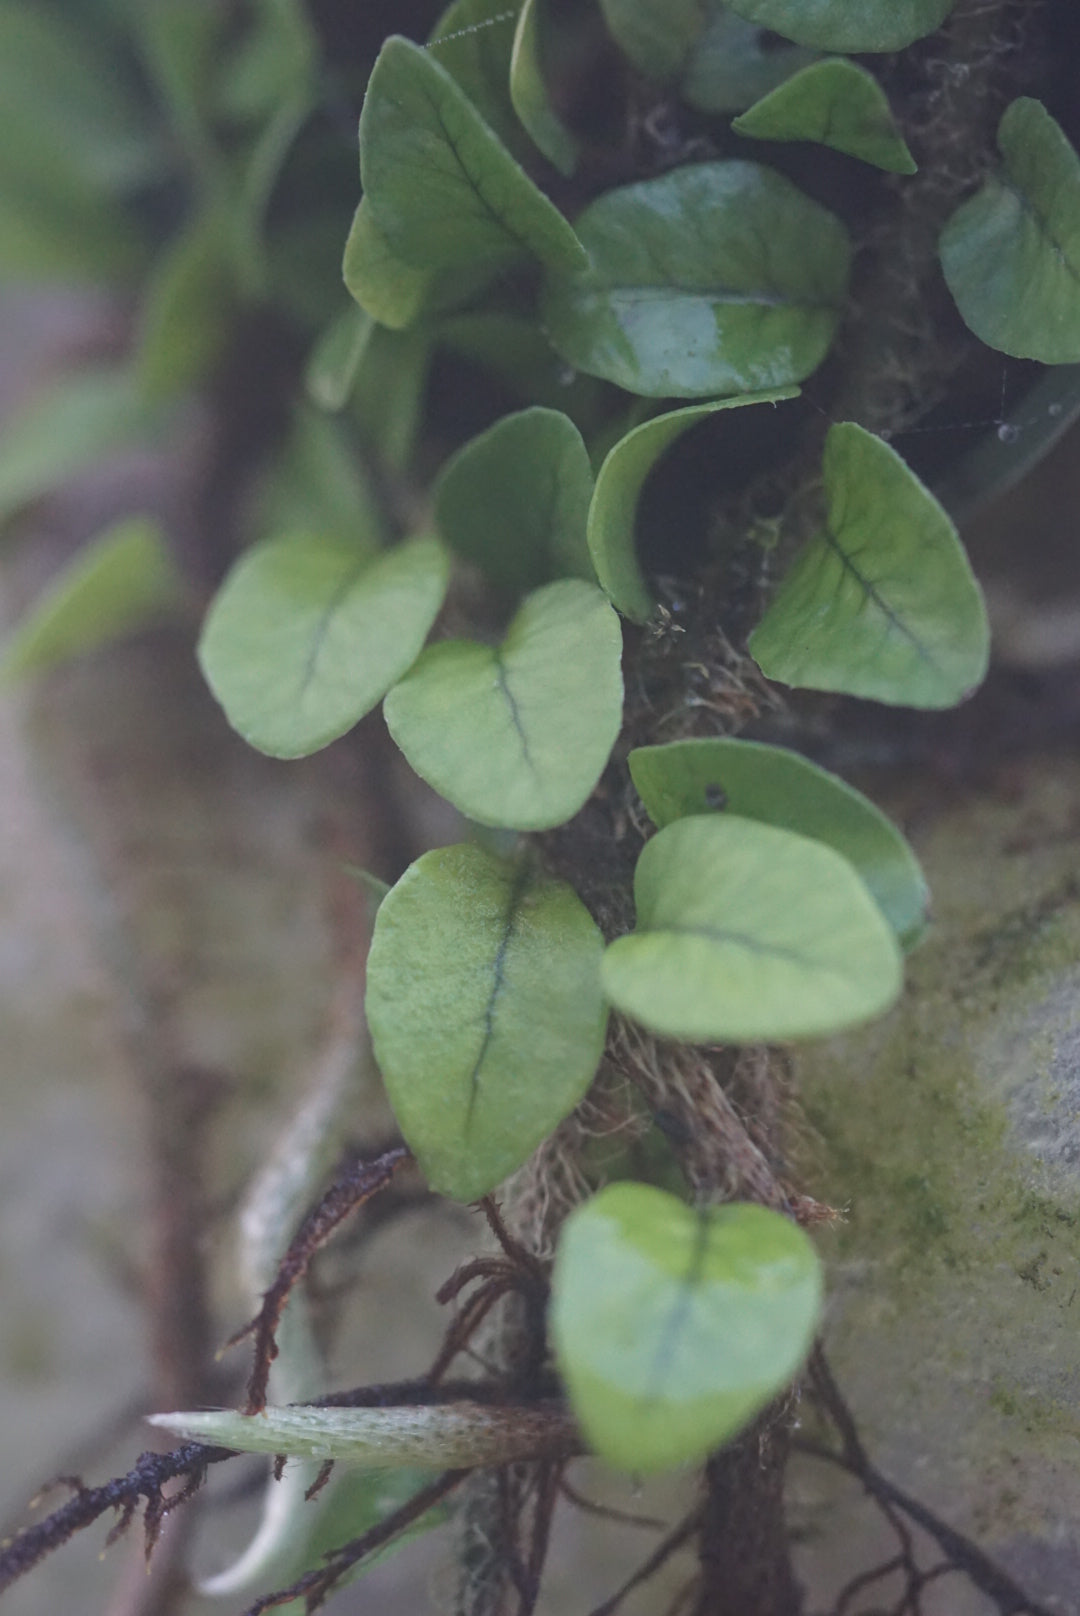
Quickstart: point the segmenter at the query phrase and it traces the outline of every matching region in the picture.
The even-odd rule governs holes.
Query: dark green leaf
[[[367,346],[373,334],[374,322],[362,308],[349,306],[324,329],[311,353],[305,375],[305,385],[308,395],[319,408],[331,412],[343,409],[353,390]]]
[[[825,445],[824,476],[828,507],[824,529],[799,553],[749,646],[766,676],[794,686],[837,691],[890,703],[929,708],[952,706],[979,684],[987,669],[989,634],[983,600],[954,527],[944,510],[889,445],[850,422],[831,427]]]
[[[597,587],[572,578],[551,583],[526,598],[499,647],[449,640],[429,647],[384,703],[389,730],[416,772],[467,816],[481,824],[525,830],[541,829],[565,822],[583,805],[596,785],[618,733],[622,710],[621,637],[618,619]]]
[[[1004,166],[949,221],[941,238],[941,260],[946,280],[966,325],[985,343],[1009,355],[1055,364],[1080,362],[1080,158],[1058,124],[1038,101],[1024,97],[1010,104],[1001,122],[998,138]]]
[[[569,176],[575,171],[580,154],[579,143],[558,114],[549,95],[544,72],[543,32],[544,17],[541,0],[524,0],[515,33],[510,69],[510,94],[517,115],[539,149],[563,174]]]
[[[367,200],[363,198],[357,209],[346,244],[343,265],[343,277],[348,290],[363,310],[378,323],[394,329],[403,329],[413,324],[427,303],[435,277],[435,271],[405,263],[394,253],[374,220]]]
[[[502,265],[525,253],[567,273],[584,265],[586,255],[569,224],[517,164],[450,75],[429,54],[404,38],[394,37],[384,43],[369,82],[360,122],[361,171],[367,203],[392,252],[420,268],[445,269],[477,264]]]
[[[428,41],[428,52],[454,79],[493,132],[516,157],[529,149],[512,102],[509,81],[516,20],[523,0],[454,0],[439,20]]]
[[[835,58],[809,64],[732,122],[736,132],[755,139],[815,141],[894,173],[912,174],[917,167],[897,127],[884,92],[869,72],[844,58]]]
[[[954,0],[726,0],[733,12],[800,44],[819,49],[850,53],[895,51],[938,29],[953,8]]]
[[[820,842],[762,823],[718,814],[676,819],[645,845],[635,873],[636,931],[608,946],[601,970],[606,993],[617,1007],[661,1035],[697,1042],[781,1041],[829,1034],[860,1023],[886,1010],[901,990],[901,961],[895,937],[870,893],[847,860]]]
[[[416,658],[444,598],[448,577],[447,555],[433,538],[417,538],[382,553],[335,536],[287,535],[262,542],[242,557],[230,573],[210,608],[198,649],[204,675],[232,726],[252,745],[274,757],[293,758],[313,753],[350,729],[380,699]]]
[[[700,110],[713,113],[739,112],[769,92],[812,59],[812,53],[800,46],[780,44],[775,36],[735,15],[715,0],[707,0],[705,26],[683,67],[680,91],[684,100]]]
[[[677,76],[702,26],[702,0],[600,0],[607,27],[622,49],[639,70],[655,78],[665,79]]]
[[[720,738],[689,740],[632,750],[628,761],[634,785],[658,829],[679,819],[715,810],[768,824],[826,843],[850,861],[868,887],[905,948],[915,947],[925,929],[929,893],[917,860],[895,825],[867,798],[840,779],[789,750],[760,743]]]
[[[688,397],[758,391],[785,386],[808,375],[828,352],[845,299],[850,253],[847,235],[839,221],[778,174],[759,165],[738,160],[688,165],[667,175],[612,191],[589,206],[576,222],[579,235],[591,258],[591,269],[575,276],[549,278],[544,310],[550,338],[570,364],[645,396]]]
[[[444,468],[433,491],[438,530],[453,549],[479,566],[496,585],[511,592],[523,591],[560,576],[594,577],[585,537],[593,480],[588,453],[578,430],[566,416],[555,410],[537,407],[506,416],[463,447]]]
[[[367,968],[366,1010],[376,1055],[399,1126],[432,1189],[467,1203],[489,1192],[520,1165],[586,1093],[602,1051],[607,1014],[599,984],[600,934],[572,888],[545,875],[529,861],[505,862],[470,844],[430,851],[412,865],[379,907]]]
[[[821,1309],[822,1285],[819,1261],[808,1238],[791,1220],[761,1206],[736,1204],[694,1210],[662,1189],[626,1182],[606,1188],[571,1215],[562,1229],[553,1277],[551,1323],[557,1361],[589,1445],[616,1468],[649,1474],[701,1459],[735,1435],[793,1380],[811,1348]]]
[[[798,389],[791,388],[727,399],[689,407],[652,418],[622,437],[606,456],[600,470],[588,516],[588,546],[599,581],[618,610],[633,621],[644,622],[652,615],[656,603],[639,566],[635,545],[635,524],[638,502],[644,483],[658,460],[682,433],[718,410],[754,403],[774,403],[797,396]]]

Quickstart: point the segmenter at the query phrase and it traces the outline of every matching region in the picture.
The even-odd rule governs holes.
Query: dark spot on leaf
[[[712,809],[720,810],[726,807],[728,802],[727,794],[719,783],[708,783],[704,789],[704,799],[707,806]]]

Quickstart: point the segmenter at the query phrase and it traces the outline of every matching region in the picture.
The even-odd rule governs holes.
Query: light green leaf
[[[798,388],[787,388],[692,406],[654,417],[623,436],[607,454],[600,470],[588,516],[588,544],[598,579],[618,610],[635,622],[644,622],[652,615],[656,604],[639,565],[635,545],[635,521],[640,494],[650,472],[669,447],[687,430],[718,410],[756,403],[775,403],[797,396]]]
[[[704,28],[683,66],[680,94],[689,104],[708,113],[739,112],[769,92],[812,59],[812,53],[799,46],[781,44],[774,35],[736,16],[715,0],[706,0]]]
[[[350,305],[326,327],[318,339],[311,353],[305,374],[305,386],[308,396],[321,409],[334,413],[344,408],[353,390],[366,350],[374,329],[374,320],[362,309]]]
[[[319,40],[302,0],[254,0],[235,50],[222,71],[218,100],[223,112],[232,119],[249,122],[260,122],[270,119],[281,102],[303,92],[311,83],[319,65]]]
[[[394,253],[375,221],[366,199],[362,199],[356,211],[346,244],[343,265],[343,275],[346,287],[363,311],[380,324],[396,329],[403,329],[413,324],[427,303],[435,276],[435,270],[408,265]]]
[[[484,825],[534,831],[565,822],[582,807],[596,785],[618,735],[622,711],[621,634],[617,617],[597,587],[578,580],[559,580],[529,595],[510,625],[502,644],[494,647],[462,640],[431,645],[386,699],[385,716],[391,734],[416,772],[467,816]]]
[[[550,339],[570,364],[645,396],[690,397],[766,390],[799,381],[818,366],[831,343],[845,298],[850,255],[848,236],[838,220],[776,173],[755,163],[737,160],[687,165],[661,177],[611,191],[585,209],[576,225],[591,258],[591,269],[571,277],[549,277],[543,310]]]
[[[974,689],[986,673],[990,637],[982,597],[953,524],[940,505],[889,445],[851,422],[832,426],[825,443],[824,478],[828,506],[825,527],[801,550],[749,645],[752,654],[768,677],[798,687],[838,691],[888,703],[935,709],[955,704]]]
[[[567,177],[575,171],[580,154],[579,143],[558,114],[549,95],[544,73],[543,28],[544,19],[540,0],[524,0],[514,38],[509,81],[510,95],[518,117],[541,152]]]
[[[360,463],[355,443],[344,424],[303,403],[297,407],[285,441],[277,447],[257,498],[255,527],[261,536],[312,531],[336,536],[372,551],[384,547],[388,538],[382,513]]]
[[[516,22],[523,0],[455,0],[442,15],[428,39],[428,52],[454,79],[492,131],[516,157],[529,148],[511,100],[509,78]]]
[[[830,845],[855,867],[906,949],[914,947],[925,930],[929,894],[919,864],[900,832],[875,804],[839,778],[787,749],[754,742],[718,738],[689,740],[635,749],[627,759],[634,784],[654,824],[660,829],[681,818],[717,811],[786,829]]]
[[[750,819],[714,815],[682,818],[665,827],[643,848],[635,875],[636,931],[609,945],[601,971],[605,990],[615,1006],[661,1035],[696,1042],[779,1041],[825,1035],[862,1023],[887,1009],[901,989],[901,960],[895,937],[870,893],[847,860],[820,842]]]
[[[201,383],[217,363],[230,336],[236,311],[237,292],[229,260],[229,227],[217,209],[210,209],[193,219],[157,258],[145,290],[140,315],[136,365],[139,382],[147,399],[161,399],[179,395]]]
[[[739,1431],[794,1379],[811,1348],[821,1309],[822,1283],[819,1260],[807,1236],[789,1219],[757,1205],[736,1204],[697,1209],[648,1184],[620,1183],[607,1188],[570,1215],[562,1230],[553,1274],[551,1324],[558,1365],[589,1444],[614,1467],[644,1474],[700,1461]]]
[[[602,1052],[607,1016],[598,976],[603,939],[572,888],[548,877],[526,857],[513,864],[472,845],[464,844],[427,853],[412,865],[379,907],[367,968],[366,1010],[377,1059],[400,1129],[433,1190],[469,1202],[489,1192],[517,1168],[585,1095]]]
[[[184,604],[185,590],[157,522],[147,517],[132,517],[118,523],[82,549],[25,616],[0,655],[0,680],[6,681],[49,668],[136,631],[174,612]]]
[[[825,50],[849,53],[895,51],[937,30],[951,11],[955,0],[727,0],[732,12],[800,44]]]
[[[814,141],[861,159],[891,173],[912,174],[918,169],[897,127],[883,89],[869,72],[844,58],[830,58],[805,67],[733,121],[732,127],[739,133],[755,139]]]
[[[1058,124],[1039,101],[1023,97],[1009,105],[997,133],[1004,166],[949,221],[941,237],[941,261],[947,283],[966,324],[984,343],[1009,355],[1054,364],[1080,362],[1080,158]]]
[[[378,554],[334,535],[288,534],[258,544],[237,562],[212,604],[200,639],[199,658],[205,677],[233,727],[253,746],[275,757],[294,758],[311,754],[346,732],[373,707],[415,659],[442,603],[448,580],[446,551],[432,538],[416,538]]]
[[[360,122],[361,171],[367,203],[392,252],[420,268],[445,269],[477,264],[502,265],[525,253],[568,273],[583,266],[587,257],[571,226],[521,169],[452,78],[428,53],[400,36],[384,43],[369,81]]]
[[[594,578],[585,536],[593,479],[588,453],[577,427],[560,411],[537,407],[506,416],[460,449],[442,470],[433,492],[436,520],[441,535],[453,549],[480,567],[497,586],[514,593],[527,590],[560,575]]]

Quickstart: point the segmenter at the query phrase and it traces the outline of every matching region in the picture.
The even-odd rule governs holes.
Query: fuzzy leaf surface
[[[607,1015],[598,975],[603,939],[572,888],[549,878],[527,860],[508,862],[472,844],[430,851],[413,864],[379,906],[368,964],[366,1009],[376,1056],[399,1126],[432,1189],[466,1203],[488,1193],[519,1165],[586,1093],[602,1051]]]
[[[986,674],[990,636],[983,599],[954,526],[942,507],[889,445],[851,422],[830,428],[823,460],[828,509],[824,529],[802,549],[748,645],[765,676],[796,687],[837,691],[889,703],[924,708],[950,707],[972,691]]]
[[[855,867],[905,948],[914,947],[925,930],[929,893],[916,857],[897,828],[874,803],[836,776],[785,748],[729,738],[687,740],[632,750],[628,762],[634,785],[658,829],[688,816],[719,812],[773,825],[822,842],[839,852]]]
[[[798,396],[798,388],[786,388],[695,405],[654,417],[628,432],[609,452],[601,466],[588,515],[588,545],[599,582],[620,612],[633,621],[646,622],[657,604],[642,572],[635,548],[635,524],[639,498],[648,476],[663,454],[683,433],[718,410],[756,403],[774,403]]]
[[[477,564],[496,585],[510,592],[524,591],[559,576],[572,575],[592,580],[594,575],[585,538],[593,481],[590,460],[581,434],[565,414],[542,406],[505,416],[460,449],[445,466],[434,488],[435,517],[440,533],[453,550]]]
[[[610,191],[586,208],[577,221],[577,231],[592,260],[590,268],[577,275],[548,277],[543,314],[553,344],[571,365],[646,397],[688,397],[762,391],[795,383],[817,368],[832,341],[846,292],[850,255],[847,233],[838,220],[778,174],[755,163],[735,160],[687,165],[661,177]]]
[[[562,1229],[553,1276],[551,1321],[557,1361],[588,1442],[607,1462],[620,1469],[649,1474],[699,1460],[738,1432],[794,1378],[810,1349],[821,1310],[822,1284],[819,1261],[807,1236],[790,1220],[761,1206],[734,1204],[695,1210],[667,1192],[645,1184],[621,1183],[607,1187],[572,1214]]]
[[[727,0],[731,10],[740,16],[797,43],[818,49],[849,53],[895,51],[937,30],[952,10],[955,0]]]
[[[575,171],[580,153],[578,140],[560,117],[549,94],[544,74],[542,0],[524,0],[515,31],[509,81],[511,98],[518,117],[539,150],[567,177]]]
[[[1063,131],[1039,101],[1025,97],[1011,103],[1000,123],[998,139],[1004,166],[949,219],[941,238],[941,261],[947,283],[967,326],[987,345],[1009,355],[1054,364],[1080,362],[1080,158]]]
[[[869,72],[844,58],[833,58],[811,64],[792,76],[736,119],[731,126],[739,133],[755,139],[814,141],[863,160],[887,172],[913,174],[917,167],[898,129],[883,89]]]
[[[415,538],[387,551],[375,551],[333,535],[286,534],[258,544],[236,563],[210,608],[199,645],[199,660],[205,676],[233,728],[260,751],[282,758],[306,757],[346,732],[373,707],[415,659],[442,604],[448,580],[448,557],[435,538]]]
[[[621,634],[618,618],[598,588],[580,580],[564,578],[528,595],[498,647],[455,639],[431,645],[387,697],[384,710],[390,733],[416,772],[465,815],[482,825],[534,831],[563,823],[581,808],[595,787],[617,737],[622,713]]]
[[[636,930],[612,943],[605,952],[602,975],[607,996],[618,1008],[661,1035],[694,1042],[782,1041],[829,1034],[860,1023],[886,1010],[901,989],[901,958],[894,934],[872,896],[849,862],[824,844],[764,823],[718,814],[679,819],[662,830],[642,849],[635,875]]]

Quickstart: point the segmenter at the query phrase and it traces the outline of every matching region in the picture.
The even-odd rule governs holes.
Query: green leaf
[[[544,73],[544,17],[540,0],[524,0],[514,38],[509,81],[511,99],[519,119],[541,152],[567,177],[573,174],[580,156],[579,143],[558,114],[549,95]]]
[[[591,259],[591,269],[572,277],[549,277],[543,306],[549,336],[570,364],[641,395],[681,397],[762,391],[796,382],[817,368],[831,343],[845,299],[850,255],[847,234],[838,220],[773,171],[753,163],[737,160],[687,165],[664,176],[610,191],[584,210],[576,226]]]
[[[403,473],[412,459],[421,417],[433,352],[431,331],[421,323],[408,330],[392,330],[377,325],[366,345],[356,379],[353,396],[355,417],[380,461],[394,472]]]
[[[622,437],[608,453],[601,466],[588,516],[588,544],[598,579],[620,613],[634,621],[646,622],[657,605],[639,566],[635,545],[635,524],[639,498],[646,479],[666,450],[687,430],[718,410],[756,403],[775,403],[797,396],[798,388],[788,388],[696,405],[651,418]]]
[[[374,220],[393,253],[420,268],[446,269],[481,263],[502,266],[524,253],[567,273],[583,266],[586,254],[567,221],[520,168],[450,75],[425,50],[398,36],[384,43],[369,82],[360,121],[361,171],[365,194]]]
[[[586,432],[610,415],[605,384],[591,377],[570,373],[534,319],[493,308],[453,316],[439,324],[439,340],[446,348],[490,370],[519,398],[530,404],[541,404],[567,414]]]
[[[735,15],[714,0],[706,0],[704,28],[684,64],[681,81],[681,95],[689,104],[707,113],[739,112],[769,92],[812,59],[812,53],[799,46],[781,44],[775,36]]]
[[[585,537],[593,480],[588,453],[577,427],[560,411],[536,407],[505,416],[461,448],[444,467],[434,488],[435,517],[440,534],[453,549],[479,566],[499,588],[518,593],[560,576],[594,577]]]
[[[334,413],[344,408],[353,390],[374,326],[372,318],[361,308],[350,306],[335,318],[323,331],[312,350],[305,374],[305,389],[310,399],[321,409]]]
[[[919,864],[900,832],[875,804],[842,780],[789,750],[756,742],[720,738],[688,740],[633,750],[628,760],[633,782],[654,824],[661,829],[679,819],[715,811],[787,829],[831,846],[855,867],[906,949],[914,947],[925,930],[929,894]]]
[[[825,1035],[856,1025],[888,1009],[901,988],[901,961],[895,937],[870,893],[846,859],[821,843],[770,825],[722,815],[682,818],[665,827],[643,848],[635,875],[636,931],[610,944],[601,967],[605,991],[617,1007],[659,1034],[692,1042],[779,1041]]]
[[[607,1462],[620,1469],[646,1474],[701,1460],[740,1431],[795,1378],[812,1345],[823,1301],[820,1265],[810,1240],[792,1221],[763,1207],[741,1204],[696,1209],[649,1185],[622,1183],[608,1187],[569,1216],[561,1233],[552,1283],[551,1325],[558,1365],[588,1442]]]
[[[435,277],[432,269],[416,267],[401,260],[394,252],[374,220],[366,199],[362,199],[356,211],[346,244],[343,265],[343,275],[346,287],[363,311],[380,324],[396,329],[403,329],[413,324],[425,306]]]
[[[895,51],[937,30],[951,11],[955,0],[727,0],[732,12],[800,44],[825,50],[849,53]]]
[[[732,126],[739,134],[761,140],[811,140],[861,159],[891,173],[912,174],[918,169],[897,127],[883,89],[869,72],[844,58],[834,58],[813,63],[798,72],[733,121]]]
[[[941,261],[947,283],[966,324],[984,343],[1009,355],[1054,364],[1080,362],[1080,158],[1055,120],[1037,100],[1022,98],[1011,103],[1000,123],[998,140],[1003,160],[1002,173],[992,176],[975,196],[960,206],[946,226],[941,239]]]
[[[675,77],[679,72],[694,41],[702,28],[702,0],[599,0],[608,29],[620,47],[640,71],[654,78],[665,79]]]
[[[219,360],[232,333],[237,293],[229,259],[228,226],[217,209],[208,209],[186,226],[157,258],[144,293],[140,316],[136,365],[140,386],[149,399],[162,399],[178,395],[202,383]]]
[[[429,852],[413,864],[379,907],[367,968],[366,1010],[378,1062],[399,1126],[432,1189],[467,1203],[489,1192],[519,1166],[585,1095],[602,1052],[607,1016],[598,976],[603,939],[572,888],[547,876],[526,857],[513,864],[468,843]]]
[[[283,443],[278,446],[258,494],[255,527],[261,536],[312,531],[336,536],[349,543],[374,551],[384,546],[388,537],[380,508],[361,466],[354,439],[342,423],[303,403],[296,408],[291,427]]]
[[[492,131],[516,157],[528,147],[512,102],[509,81],[516,22],[523,0],[455,0],[442,15],[428,39],[428,52],[451,75]]]
[[[49,668],[136,631],[177,610],[184,602],[185,590],[157,522],[147,517],[132,517],[115,525],[83,548],[24,617],[0,656],[0,679],[5,681]]]
[[[334,535],[288,534],[259,543],[235,564],[209,610],[199,646],[199,658],[205,677],[233,727],[252,745],[274,757],[293,758],[311,754],[346,732],[373,707],[415,659],[442,603],[448,580],[447,555],[434,538],[417,538],[377,554]]]
[[[824,476],[828,507],[824,529],[802,549],[748,645],[766,676],[794,686],[836,691],[893,704],[935,709],[955,704],[976,687],[986,673],[990,637],[982,597],[953,524],[940,505],[889,445],[851,422],[831,427],[825,447]]]
[[[597,783],[619,732],[622,711],[621,636],[618,619],[597,587],[578,580],[560,580],[528,595],[498,647],[457,640],[431,645],[387,698],[384,711],[391,734],[416,772],[466,815],[482,825],[535,831],[563,823],[582,807]]]

